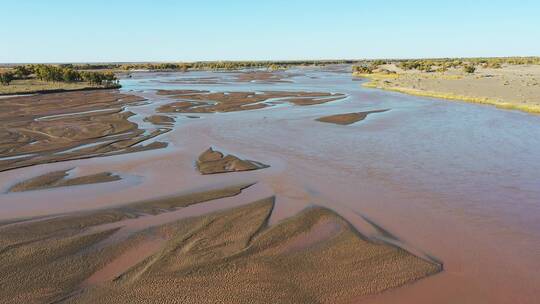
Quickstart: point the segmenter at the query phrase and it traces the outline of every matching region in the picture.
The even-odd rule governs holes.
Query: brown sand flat
[[[333,115],[321,117],[316,119],[317,121],[342,125],[349,125],[365,119],[369,114],[386,112],[390,109],[385,109],[383,110],[378,110],[359,112]]]
[[[159,125],[164,125],[169,126],[175,122],[175,119],[171,117],[163,115],[152,115],[145,118],[144,121],[151,122],[152,124]]]
[[[154,143],[145,146],[136,144],[168,131],[161,128],[147,134],[127,119],[134,114],[130,112],[122,112],[122,106],[143,101],[140,97],[122,94],[115,90],[102,90],[100,91],[74,92],[53,94],[37,95],[3,99],[0,105],[0,171],[44,163],[89,157],[139,151],[163,147],[165,143]]]
[[[262,169],[269,167],[266,165],[255,161],[247,160],[243,160],[233,155],[226,155],[226,156],[222,153],[209,148],[199,156],[196,164],[198,169],[201,174],[215,174],[222,173],[246,171]]]
[[[383,243],[374,243],[365,239],[337,214],[322,208],[311,208],[273,227],[268,227],[267,222],[273,208],[273,197],[241,207],[199,217],[182,220],[160,227],[158,234],[167,234],[171,237],[158,251],[124,273],[115,280],[101,283],[67,299],[66,303],[111,303],[134,302],[157,303],[175,302],[186,303],[345,303],[356,298],[377,293],[409,283],[440,271],[442,266],[427,262],[400,249]],[[324,235],[315,242],[307,243],[291,251],[283,251],[286,246],[309,233],[321,223],[331,223],[336,228],[332,233]]]
[[[173,98],[181,100],[161,106],[157,110],[158,112],[171,113],[177,112],[184,113],[204,113],[229,112],[258,109],[270,106],[267,102],[271,99],[278,98],[280,99],[274,103],[292,103],[296,105],[311,105],[324,103],[345,98],[344,94],[337,93],[317,92],[308,92],[298,91],[294,92],[280,91],[248,92],[217,92],[182,90],[174,91],[169,91],[161,90],[156,93],[160,95],[169,95]]]
[[[498,69],[477,66],[476,71],[472,74],[465,73],[462,69],[449,69],[444,72],[433,72],[429,73],[416,70],[405,71],[393,64],[382,66],[386,70],[396,71],[396,74],[385,75],[376,73],[371,75],[364,75],[372,80],[365,86],[396,91],[416,95],[494,105],[501,108],[514,109],[529,112],[540,113],[540,65],[504,65]]]
[[[68,178],[68,170],[62,170],[49,173],[32,178],[19,183],[11,187],[7,192],[19,192],[52,188],[69,186],[82,185],[101,183],[116,181],[121,179],[121,177],[109,172],[105,172],[89,175],[71,178]]]

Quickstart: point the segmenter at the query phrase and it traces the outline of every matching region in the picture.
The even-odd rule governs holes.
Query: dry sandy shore
[[[534,113],[540,113],[540,65],[507,65],[498,69],[477,67],[475,73],[471,74],[466,73],[461,69],[450,69],[445,72],[434,72],[428,73],[415,70],[404,71],[392,64],[379,66],[383,70],[389,70],[397,73],[376,72],[372,74],[358,74],[358,76],[366,77],[371,80],[364,86],[395,91],[414,95],[440,98],[493,105],[501,108],[519,110]]]

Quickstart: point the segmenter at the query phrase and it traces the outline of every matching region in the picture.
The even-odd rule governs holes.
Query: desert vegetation
[[[119,71],[140,70],[163,71],[177,71],[200,70],[235,70],[255,68],[266,68],[270,70],[277,70],[297,66],[323,66],[331,64],[351,64],[356,61],[351,60],[301,60],[297,61],[210,61],[188,62],[139,63],[107,63],[85,64],[72,65],[75,70],[110,70]]]
[[[472,70],[472,67],[495,68],[495,69],[500,68],[504,65],[540,65],[540,57],[495,57],[491,58],[437,58],[415,59],[399,59],[377,60],[362,60],[353,64],[353,73],[364,74],[369,74],[387,64],[393,64],[403,70],[415,70],[425,72],[443,72],[452,68]]]

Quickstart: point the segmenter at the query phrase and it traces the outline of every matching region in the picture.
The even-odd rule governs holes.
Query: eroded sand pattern
[[[162,303],[172,300],[193,303],[213,303],[227,300],[236,303],[314,303],[333,303],[386,290],[440,271],[440,265],[425,261],[393,246],[374,243],[362,237],[344,220],[332,212],[321,208],[311,208],[273,227],[267,226],[274,204],[273,198],[267,199],[234,209],[174,222],[135,233],[122,242],[99,246],[114,234],[116,229],[85,233],[85,229],[146,214],[153,214],[157,210],[165,211],[210,199],[237,194],[241,187],[169,201],[166,207],[162,202],[139,203],[115,209],[74,216],[67,216],[25,224],[21,223],[2,229],[0,258],[2,262],[0,278],[3,284],[3,299],[9,301],[59,301],[70,303],[114,303],[140,301],[151,303]],[[337,227],[336,231],[313,242],[287,251],[283,250],[290,242],[297,243],[299,238],[322,222],[330,222]],[[140,248],[140,243],[153,250],[135,256],[132,248]],[[147,242],[148,234],[161,241],[152,246]],[[60,276],[48,279],[46,274],[53,270]],[[70,275],[61,277],[59,272]],[[22,279],[31,272],[32,276]]]
[[[164,147],[166,143],[155,142],[148,145],[137,145],[142,142],[168,131],[160,129],[146,132],[127,119],[135,114],[121,109],[126,105],[140,102],[146,99],[137,96],[121,94],[114,90],[90,91],[62,93],[6,98],[0,104],[0,136],[1,140],[0,149],[0,171],[18,168],[37,164],[104,155],[132,152]]]

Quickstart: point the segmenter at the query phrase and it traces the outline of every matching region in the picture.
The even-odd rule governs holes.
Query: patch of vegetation
[[[75,90],[91,88],[119,88],[118,80],[113,72],[85,71],[76,70],[73,65],[56,65],[32,64],[30,65],[22,65],[3,70],[0,74],[0,94],[13,94],[26,93],[71,90]]]
[[[323,66],[331,64],[352,64],[356,62],[352,60],[303,60],[299,61],[206,61],[194,62],[164,63],[110,63],[86,64],[72,65],[75,70],[112,70],[119,71],[140,70],[163,71],[177,71],[200,70],[235,70],[255,68],[265,68],[273,70],[283,69],[298,66]]]
[[[1,84],[6,86],[10,84],[15,78],[15,75],[11,72],[7,71],[9,72],[1,72],[0,75],[0,82]]]
[[[352,67],[352,70],[354,74],[372,74],[373,72],[373,68],[370,66],[360,65],[356,65]]]

